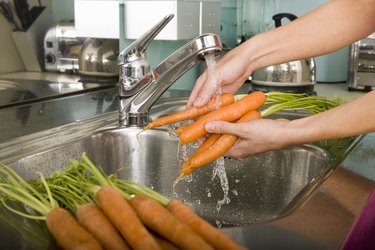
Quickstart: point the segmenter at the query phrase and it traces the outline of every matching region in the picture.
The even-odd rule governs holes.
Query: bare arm
[[[206,131],[212,133],[228,133],[237,135],[240,139],[237,142],[227,153],[228,156],[237,157],[243,157],[271,150],[281,149],[290,146],[313,142],[334,138],[338,138],[375,132],[375,90],[352,101],[320,114],[290,121],[283,121],[267,119],[262,119],[246,123],[235,124],[217,121],[206,124]]]
[[[249,40],[245,50],[251,70],[275,64],[294,60],[307,58],[332,52],[348,45],[370,34],[375,31],[375,19],[374,15],[375,9],[375,0],[333,0],[311,12],[280,28],[264,33],[254,37],[254,42]]]
[[[288,24],[256,36],[237,47],[230,52],[221,60],[217,64],[214,76],[208,76],[207,71],[199,77],[188,101],[188,106],[202,106],[212,95],[218,84],[221,86],[223,92],[228,92],[235,93],[254,70],[267,66],[284,62],[316,56],[335,51],[352,43],[362,38],[375,31],[375,0],[333,0]]]
[[[375,132],[375,90],[350,102],[314,116],[312,116],[302,119],[295,120],[290,122],[290,131],[293,131],[295,144],[303,143],[305,141],[311,142],[334,138],[339,138],[356,135],[365,134],[371,132]]]

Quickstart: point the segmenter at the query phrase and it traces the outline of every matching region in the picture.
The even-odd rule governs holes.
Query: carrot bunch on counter
[[[192,155],[182,164],[181,169],[180,177],[191,174],[194,170],[211,162],[224,155],[238,140],[237,136],[226,134],[207,134],[204,127],[205,124],[210,121],[223,121],[239,123],[264,118],[283,110],[298,109],[302,109],[312,114],[316,114],[341,104],[342,100],[329,100],[320,96],[310,96],[306,94],[298,94],[278,92],[274,92],[264,93],[260,91],[256,91],[246,95],[232,96],[233,102],[219,102],[223,97],[232,95],[227,93],[221,95],[215,109],[212,109],[212,104],[217,98],[210,100],[208,104],[199,109],[206,112],[191,112],[197,108],[191,108],[184,111],[156,119],[150,123],[151,125],[147,126],[146,129],[152,128],[182,121],[195,119],[190,124],[179,127],[176,131],[182,144],[187,144],[195,141],[202,136],[207,138]]]
[[[9,210],[27,218],[39,220],[46,220],[48,228],[59,246],[65,249],[181,249],[245,249],[200,217],[189,207],[181,201],[168,199],[150,188],[134,182],[117,178],[112,175],[105,175],[102,170],[98,168],[83,154],[80,161],[72,160],[68,168],[60,172],[56,172],[47,178],[43,177],[26,182],[20,176],[7,166],[1,165],[0,170],[0,199],[3,205]],[[20,212],[8,205],[8,201],[14,202],[15,200],[27,206],[33,210],[29,213]]]

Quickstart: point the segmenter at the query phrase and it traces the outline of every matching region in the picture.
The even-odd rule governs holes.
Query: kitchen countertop
[[[316,91],[318,95],[324,96],[330,99],[335,98],[336,96],[344,98],[348,98],[350,100],[354,99],[367,93],[361,90],[353,91],[349,91],[348,88],[347,83],[317,83],[315,86],[315,91]]]
[[[78,82],[80,79],[79,75],[75,74],[53,73],[55,72],[27,72],[21,71],[23,72],[16,72],[0,74],[0,79],[17,79],[38,80],[56,81],[60,82]]]

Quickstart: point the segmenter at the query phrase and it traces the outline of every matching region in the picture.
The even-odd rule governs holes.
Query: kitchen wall
[[[52,17],[54,22],[56,22],[60,20],[67,19],[73,20],[74,18],[74,0],[49,0],[51,1]]]
[[[349,59],[349,47],[345,47],[345,48],[329,54],[315,58],[317,66],[317,82],[341,82],[346,81]],[[280,12],[289,12],[299,16],[303,15],[308,12],[322,5],[329,0],[280,0],[279,8]],[[324,41],[321,42],[324,43]]]

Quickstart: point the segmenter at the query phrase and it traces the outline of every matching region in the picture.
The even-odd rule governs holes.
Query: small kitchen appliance
[[[374,33],[363,39],[352,44],[350,48],[350,54],[349,67],[347,81],[349,90],[366,90],[371,91],[375,86],[375,33]]]
[[[270,66],[254,71],[251,77],[251,91],[259,90],[267,92],[270,91],[280,91],[294,93],[301,93],[314,94],[314,87],[316,80],[316,70],[314,57],[302,60],[298,60]],[[284,17],[292,21],[298,17],[289,13],[281,13],[275,15],[272,17],[275,22],[276,28],[281,26],[281,21]]]
[[[78,72],[80,75],[82,81],[109,82],[118,81],[118,77],[119,73],[117,62],[117,58],[119,54],[119,39],[88,38],[84,43],[79,54],[78,63],[79,67]]]
[[[44,39],[44,56],[45,68],[47,71],[70,72],[77,73],[79,68],[78,60],[81,48],[86,39],[87,38],[81,37],[77,37],[75,27],[73,21],[60,21],[46,32]]]

